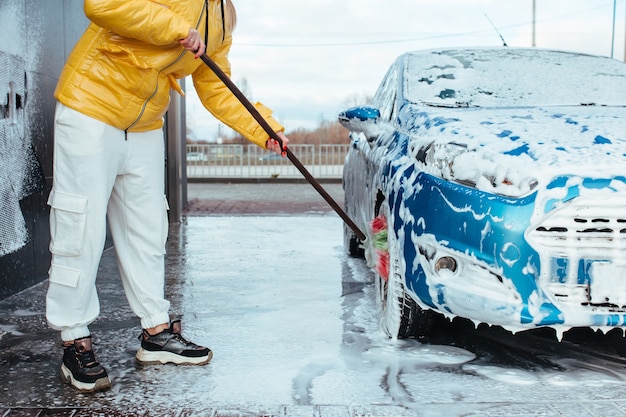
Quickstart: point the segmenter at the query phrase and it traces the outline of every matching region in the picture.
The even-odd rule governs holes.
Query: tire
[[[350,231],[345,230],[345,225],[344,228],[344,245],[349,256],[357,258],[365,258],[365,253],[361,240]]]
[[[404,283],[404,270],[400,255],[401,251],[394,230],[389,230],[388,235],[389,259],[389,277],[386,281],[380,274],[376,273],[377,302],[380,315],[380,321],[381,329],[391,338],[405,339],[410,338],[425,339],[433,335],[442,316],[431,310],[422,309],[406,291]]]
[[[349,226],[344,222],[343,226],[344,248],[347,254],[352,257],[357,258],[365,258],[365,251],[362,244],[361,240],[357,237]],[[348,201],[345,202],[346,210],[348,210]]]

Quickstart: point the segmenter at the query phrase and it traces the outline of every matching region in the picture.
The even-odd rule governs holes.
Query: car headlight
[[[528,161],[523,160],[519,157],[493,153],[471,149],[466,144],[451,142],[447,143],[431,143],[419,148],[414,152],[416,158],[423,166],[424,171],[441,178],[483,191],[510,197],[521,197],[528,194],[537,187],[538,181],[531,175],[527,174]]]

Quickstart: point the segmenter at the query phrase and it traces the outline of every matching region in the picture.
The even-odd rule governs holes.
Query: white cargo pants
[[[55,130],[53,172],[53,186],[48,202],[51,207],[50,221],[52,262],[49,272],[49,285],[46,302],[48,323],[52,328],[61,332],[61,339],[67,341],[89,336],[88,325],[98,317],[100,308],[96,285],[96,276],[106,237],[106,219],[108,218],[123,285],[130,307],[140,319],[143,329],[169,322],[169,302],[164,299],[164,254],[168,228],[167,215],[167,203],[164,196],[164,149],[163,132],[159,130],[137,133],[128,133],[91,118],[58,103],[55,116]]]

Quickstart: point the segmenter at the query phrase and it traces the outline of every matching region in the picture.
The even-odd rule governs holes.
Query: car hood
[[[612,107],[574,106],[536,108],[428,108],[427,112],[425,106],[406,106],[398,113],[402,131],[406,131],[411,139],[411,150],[415,156],[428,145],[440,154],[432,158],[439,161],[445,159],[450,166],[453,159],[459,176],[461,169],[486,170],[491,177],[522,176],[531,175],[538,181],[551,179],[555,173],[588,174],[591,167],[594,176],[606,178],[626,174],[626,107]],[[461,178],[475,183],[474,178]],[[455,151],[450,144],[463,150]],[[433,172],[440,176],[447,177],[439,172]],[[447,164],[431,164],[441,166]]]

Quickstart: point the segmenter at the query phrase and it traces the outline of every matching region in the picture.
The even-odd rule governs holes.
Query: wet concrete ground
[[[342,254],[342,222],[308,184],[193,185],[190,189],[191,206],[183,224],[171,226],[167,260],[167,294],[172,303],[172,312],[183,316],[184,332],[189,338],[212,348],[216,356],[207,367],[137,366],[134,360],[140,331],[139,322],[130,311],[122,291],[113,250],[105,250],[98,277],[102,316],[91,327],[97,354],[114,381],[111,391],[83,395],[62,384],[58,376],[61,350],[59,336],[45,325],[45,282],[0,303],[0,416],[262,416],[266,417],[397,416],[626,416],[626,363],[611,355],[593,356],[593,352],[603,349],[600,341],[581,354],[547,342],[537,349],[537,339],[486,336],[487,346],[475,354],[476,334],[453,326],[438,343],[425,344],[414,341],[391,341],[378,332],[372,278],[362,262]],[[520,344],[527,344],[523,359],[516,357],[503,364],[496,351],[517,352]],[[341,184],[328,184],[324,187],[338,200],[342,199]]]

